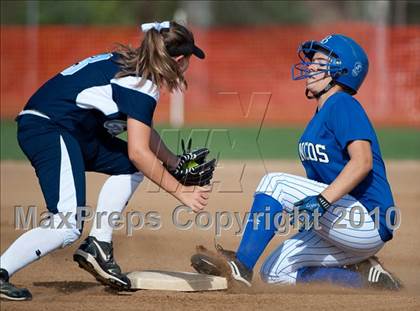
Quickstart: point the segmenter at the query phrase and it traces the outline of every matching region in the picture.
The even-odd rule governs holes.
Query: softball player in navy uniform
[[[368,58],[361,46],[352,39],[342,35],[330,35],[320,41],[309,41],[302,44],[298,51],[301,61],[292,67],[292,76],[294,80],[306,79],[306,96],[317,101],[317,107],[298,144],[299,155],[308,178],[282,173],[269,173],[263,177],[256,190],[249,220],[237,252],[227,251],[218,246],[218,250],[230,267],[233,278],[250,286],[254,267],[258,259],[274,235],[283,211],[294,215],[294,210],[307,212],[307,220],[313,220],[315,213],[320,214],[319,227],[308,226],[276,248],[264,261],[260,273],[265,282],[275,284],[292,284],[317,281],[325,281],[357,287],[367,286],[394,289],[400,288],[400,284],[373,256],[392,238],[393,232],[386,219],[394,221],[395,212],[391,213],[394,203],[375,131],[360,103],[353,96],[359,89],[368,71]],[[220,274],[221,270],[211,253],[203,251],[190,258],[193,266],[198,272]],[[255,218],[256,213],[270,216],[270,222],[268,227],[263,216]],[[377,207],[378,217],[371,216]]]
[[[160,161],[168,168],[176,168],[179,158],[166,148],[158,134],[152,127],[153,114],[159,98],[159,89],[164,87],[171,91],[175,89],[184,89],[186,85],[183,73],[188,69],[190,56],[194,55],[201,59],[206,56],[194,43],[193,34],[185,27],[174,22],[142,24],[145,35],[139,48],[121,46],[118,52],[93,56],[66,69],[44,84],[30,99],[18,118],[18,143],[34,167],[49,211],[54,214],[52,228],[36,228],[24,233],[1,255],[0,292],[2,298],[17,300],[31,299],[31,293],[26,289],[18,288],[9,283],[9,277],[32,262],[56,249],[69,245],[80,237],[81,231],[77,224],[77,208],[85,206],[85,171],[99,172],[111,175],[103,186],[98,199],[97,212],[107,215],[113,212],[121,212],[143,178],[143,174],[169,192],[184,204],[196,211],[203,209],[208,201],[208,187],[183,187],[165,168]],[[112,230],[107,217],[102,217],[98,226],[94,225],[90,234],[74,255],[74,260],[103,283],[122,289],[129,289],[130,283],[113,258]],[[127,121],[128,143],[115,137],[122,129],[122,120]],[[61,220],[58,213],[67,216],[67,224],[60,226]]]

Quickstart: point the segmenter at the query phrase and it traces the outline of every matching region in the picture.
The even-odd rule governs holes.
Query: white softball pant
[[[375,254],[383,247],[384,243],[381,238],[372,218],[365,207],[351,195],[347,195],[333,204],[329,210],[319,219],[320,230],[312,229],[298,233],[286,240],[271,253],[262,265],[260,275],[265,282],[272,283],[295,284],[298,269],[310,266],[319,266],[330,267],[356,263],[361,261]],[[320,194],[328,185],[302,177],[283,173],[269,173],[263,177],[257,188],[256,193],[264,193],[271,196],[278,201],[286,212],[292,212],[294,203],[308,196]],[[345,218],[341,219],[344,211]],[[353,223],[349,223],[352,216]],[[340,226],[336,226],[339,219]],[[356,222],[358,229],[354,226]]]

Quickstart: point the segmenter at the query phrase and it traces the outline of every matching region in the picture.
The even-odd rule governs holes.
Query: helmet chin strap
[[[320,97],[331,89],[335,84],[335,83],[332,79],[325,88],[319,92],[315,94],[311,93],[314,95],[309,95],[310,91],[307,89],[305,90],[305,94],[308,99],[316,99],[320,98]]]

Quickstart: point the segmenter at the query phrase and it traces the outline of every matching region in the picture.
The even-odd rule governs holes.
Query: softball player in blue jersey
[[[250,286],[255,264],[277,230],[275,220],[283,211],[294,215],[294,211],[305,212],[311,222],[316,214],[320,215],[319,227],[307,226],[275,249],[264,261],[260,273],[266,283],[294,284],[303,282],[324,281],[357,287],[367,286],[392,289],[400,288],[400,284],[373,256],[392,238],[393,232],[386,219],[394,221],[395,212],[391,213],[394,203],[375,132],[364,110],[358,101],[352,97],[358,91],[368,72],[368,58],[362,47],[349,37],[333,34],[320,41],[307,41],[300,46],[298,52],[301,61],[292,67],[292,80],[306,79],[306,96],[310,99],[315,99],[317,103],[315,114],[309,122],[298,144],[299,155],[306,172],[307,178],[283,173],[269,173],[262,178],[256,190],[250,216],[237,252],[223,250],[219,245],[218,250],[224,257],[232,272],[233,278]],[[220,274],[222,269],[211,254],[203,252],[191,257],[193,268],[202,273]],[[265,215],[269,212],[271,222],[267,228],[263,217],[254,218],[257,213]]]
[[[32,297],[27,289],[14,287],[9,281],[9,277],[32,262],[56,249],[69,245],[80,237],[81,229],[77,226],[78,208],[85,206],[85,171],[92,171],[111,175],[104,184],[98,199],[97,213],[121,212],[143,178],[143,174],[169,192],[184,204],[196,211],[203,209],[207,203],[208,187],[183,187],[165,168],[160,161],[171,169],[177,165],[178,157],[165,146],[159,135],[152,127],[153,114],[159,98],[159,89],[164,87],[171,91],[175,89],[184,89],[186,85],[183,73],[188,69],[190,55],[194,55],[201,59],[206,56],[194,43],[193,34],[185,27],[174,22],[142,24],[145,35],[139,48],[122,46],[117,52],[92,56],[64,70],[43,85],[30,99],[18,118],[18,143],[35,169],[48,209],[53,215],[53,228],[36,228],[23,234],[0,256],[0,297],[12,300],[26,300]],[[113,258],[112,229],[107,217],[101,217],[97,226],[93,226],[89,236],[75,253],[74,260],[103,283],[122,289],[129,289],[130,283]],[[122,120],[127,121],[128,143],[115,137],[121,130]],[[62,218],[60,214],[68,219],[60,226]]]

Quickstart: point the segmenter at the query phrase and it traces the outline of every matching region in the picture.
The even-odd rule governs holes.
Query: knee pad
[[[63,237],[63,243],[62,248],[63,248],[71,244],[80,238],[81,234],[80,230],[79,230],[75,228],[73,229],[60,229],[58,230],[63,230],[61,233]]]
[[[77,227],[76,215],[72,215],[67,221],[68,221],[68,223],[61,227],[60,227],[62,220],[58,215],[54,215],[53,221],[54,223],[54,227],[62,237],[63,243],[61,247],[63,248],[71,244],[80,238],[82,230],[80,230],[82,229]]]

